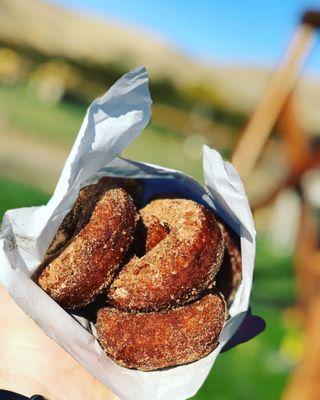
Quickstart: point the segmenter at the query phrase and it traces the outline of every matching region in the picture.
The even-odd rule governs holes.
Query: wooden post
[[[292,91],[303,62],[309,53],[314,43],[315,37],[315,27],[320,27],[320,13],[311,11],[304,14],[302,22],[284,59],[275,73],[265,94],[252,116],[232,157],[233,162],[243,180],[247,180],[279,115]],[[283,400],[319,400],[320,362],[320,294],[318,293],[319,273],[313,264],[320,259],[320,251],[316,247],[314,223],[315,219],[310,217],[310,209],[304,201],[299,234],[299,244],[297,248],[296,266],[297,282],[299,290],[299,296],[305,321],[306,333],[308,340],[308,346],[304,359],[295,371],[283,396]],[[293,172],[293,177],[299,179],[306,167],[318,160],[310,155],[307,144],[303,136],[292,109],[291,99],[284,110],[285,116],[281,123]]]
[[[265,94],[258,105],[249,122],[232,157],[232,161],[244,181],[248,178],[276,121],[277,118],[285,102],[293,88],[302,65],[314,44],[315,34],[313,27],[303,23],[298,29],[290,46],[284,58],[276,72],[274,74]]]
[[[302,128],[299,121],[296,116],[296,111],[293,97],[291,93],[285,103],[278,120],[277,126],[281,134],[292,172],[296,175],[301,175],[301,171],[303,171],[305,166],[311,158],[312,156],[308,138]]]
[[[290,165],[290,171],[288,176],[284,181],[280,182],[262,199],[252,205],[253,211],[269,204],[274,200],[281,190],[288,187],[295,187],[299,182],[304,172],[312,168],[318,168],[320,165],[320,149],[311,149],[307,136],[303,130],[296,115],[296,108],[293,101],[292,93],[288,98],[280,115],[277,122],[277,126],[283,139],[284,149]]]
[[[320,251],[317,241],[317,231],[316,220],[313,214],[313,211],[305,201],[302,210],[298,244],[296,254],[296,268],[298,288],[299,303],[304,324],[304,328],[306,336],[306,350],[303,358],[293,373],[285,390],[282,399],[285,400],[298,400],[302,399],[311,400],[319,400],[320,364],[320,292],[319,294]]]

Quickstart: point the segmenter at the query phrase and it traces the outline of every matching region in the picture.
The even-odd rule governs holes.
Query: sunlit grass
[[[266,400],[279,398],[285,384],[290,368],[282,361],[280,353],[280,346],[285,330],[281,320],[281,315],[278,310],[271,310],[267,308],[258,308],[253,306],[254,312],[263,316],[267,323],[267,330],[259,336],[247,343],[241,345],[219,356],[205,383],[198,393],[193,399],[196,400],[246,400],[253,399]]]
[[[17,182],[13,182],[4,178],[0,177],[0,220],[1,222],[4,213],[7,209],[43,205],[49,200],[49,196],[36,188],[31,187],[23,183]]]
[[[53,105],[42,102],[27,86],[18,86],[12,87],[0,86],[0,118],[4,119],[5,125],[14,130],[21,131],[32,138],[50,141],[60,145],[71,146],[76,136],[86,109],[84,106],[79,106],[66,103],[61,103]]]
[[[38,99],[28,87],[24,86],[6,87],[0,85],[0,119],[4,119],[5,123],[8,129],[29,135],[31,140],[39,139],[55,145],[59,145],[69,149],[75,139],[86,111],[86,106],[62,102],[54,105],[45,103]],[[124,152],[124,156],[135,160],[149,162],[180,170],[202,181],[202,162],[201,157],[194,157],[186,152],[183,145],[185,138],[181,135],[150,124],[140,136]]]

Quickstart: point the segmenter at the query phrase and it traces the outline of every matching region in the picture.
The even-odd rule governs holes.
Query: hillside
[[[117,64],[126,69],[131,68],[139,64],[145,64],[149,70],[152,79],[168,78],[179,87],[201,86],[213,91],[219,99],[221,106],[229,109],[249,114],[262,94],[270,76],[270,71],[238,65],[234,66],[204,66],[182,54],[171,45],[155,37],[152,33],[124,25],[118,22],[77,13],[44,2],[40,0],[0,0],[0,40],[29,47],[49,56],[62,56],[82,62],[87,62],[101,66]],[[319,81],[303,79],[299,84],[297,94],[297,103],[300,109],[303,126],[311,132],[320,131],[320,85]]]
[[[0,37],[8,41],[32,47],[49,55],[57,55],[104,65],[111,63],[119,63],[129,68],[142,63],[146,65],[154,76],[174,76],[184,82],[195,73],[199,72],[199,66],[167,44],[151,36],[151,33],[139,31],[114,21],[107,21],[91,16],[82,15],[39,0],[1,0],[0,5]]]

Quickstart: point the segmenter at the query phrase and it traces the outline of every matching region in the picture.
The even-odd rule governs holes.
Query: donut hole
[[[148,227],[144,224],[141,217],[138,222],[135,234],[135,239],[132,245],[131,253],[131,257],[135,256],[141,258],[154,247],[158,244],[166,237],[170,234],[171,230],[169,226],[165,223],[160,221],[156,221]]]

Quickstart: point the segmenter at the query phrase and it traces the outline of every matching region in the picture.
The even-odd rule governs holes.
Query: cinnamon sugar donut
[[[44,269],[37,279],[38,284],[55,300],[62,306],[66,308],[79,308],[91,302],[98,293],[110,283],[133,238],[133,233],[136,225],[137,215],[133,201],[127,192],[120,188],[100,183],[83,188],[80,192],[78,199],[70,212],[65,218],[45,257]]]
[[[242,278],[242,266],[240,248],[240,241],[238,236],[222,222],[218,221],[225,244],[223,260],[220,268],[216,276],[216,284],[217,288],[224,296],[228,306],[231,305]],[[144,251],[146,252],[150,250],[168,235],[169,231],[168,227],[165,225],[161,225],[160,222],[155,222],[146,229],[143,235]]]
[[[226,318],[226,306],[222,296],[210,293],[195,302],[171,310],[146,313],[131,313],[107,307],[99,310],[97,318],[97,329],[99,341],[107,354],[119,364],[127,368],[135,368],[140,370],[147,371],[193,362],[209,354],[218,344],[219,336]]]
[[[218,289],[224,296],[228,306],[231,304],[234,299],[237,290],[241,282],[242,278],[242,263],[240,249],[240,241],[238,236],[229,228],[223,223],[219,221],[218,223],[220,227],[225,243],[225,249],[223,261],[220,269],[216,277],[216,285]]]
[[[126,264],[112,283],[108,291],[109,302],[112,306],[125,310],[136,311],[157,310],[179,305],[196,298],[200,292],[212,284],[221,264],[224,250],[224,242],[218,225],[212,213],[194,201],[183,199],[157,199],[150,203],[140,211],[141,217],[146,229],[152,232],[152,227],[157,227],[157,235],[165,237],[140,258],[134,257]],[[149,231],[149,248],[157,240]],[[158,226],[162,226],[161,233]],[[167,235],[165,231],[170,231]]]
[[[143,193],[143,185],[141,181],[141,180],[136,179],[132,178],[112,177],[108,176],[104,176],[99,179],[99,183],[105,184],[114,185],[123,189],[131,196],[137,208],[138,208],[142,205],[141,204]]]

